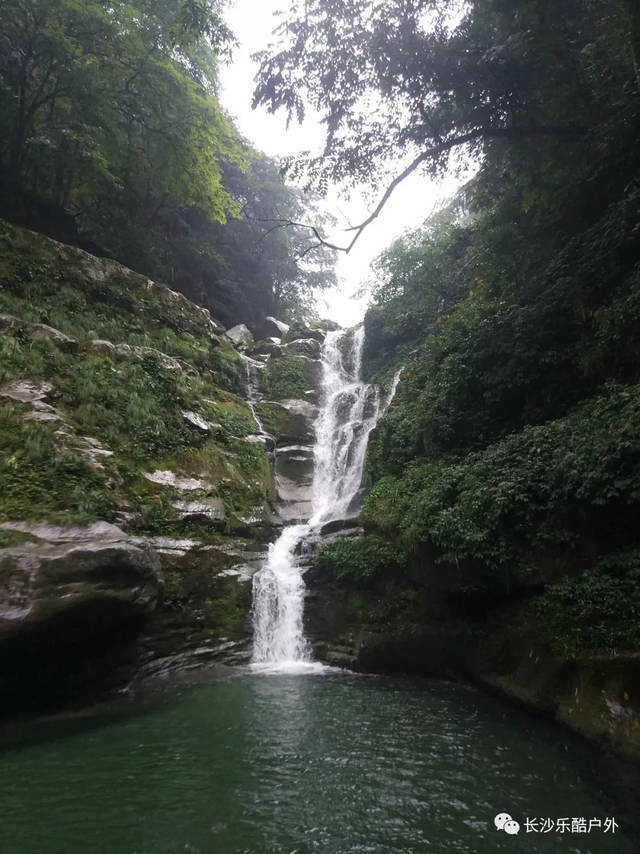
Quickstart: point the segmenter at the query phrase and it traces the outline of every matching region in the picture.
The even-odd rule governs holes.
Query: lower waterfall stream
[[[319,410],[315,425],[314,464],[311,517],[303,523],[285,527],[277,540],[270,546],[268,562],[253,578],[253,663],[281,669],[296,669],[309,663],[310,651],[303,632],[304,582],[295,554],[296,547],[310,532],[328,522],[353,516],[357,510],[368,437],[395,392],[397,375],[388,399],[382,402],[379,387],[362,382],[360,378],[365,327],[361,326],[354,330],[329,332],[326,336],[322,352],[322,379]]]

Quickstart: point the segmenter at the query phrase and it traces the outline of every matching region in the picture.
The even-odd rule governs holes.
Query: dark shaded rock
[[[314,359],[319,359],[321,354],[321,344],[316,338],[303,338],[294,340],[284,345],[282,349],[285,355],[299,355]]]
[[[293,324],[285,339],[287,341],[292,341],[299,338],[313,338],[320,342],[324,341],[327,332],[332,331],[336,331],[340,329],[340,325],[333,321],[324,318],[323,320],[315,321],[309,324]]]
[[[255,327],[256,338],[265,339],[275,337],[284,340],[289,331],[290,326],[282,321],[272,316],[267,316],[264,320]]]
[[[354,529],[354,517],[349,518],[332,520],[322,525],[319,532],[322,537],[338,532]]]
[[[265,428],[275,440],[277,446],[298,445],[311,445],[315,439],[315,429],[314,425],[317,409],[315,405],[305,400],[285,400],[280,402],[264,401],[256,404],[256,410],[263,423]]]
[[[247,354],[253,358],[259,358],[272,357],[277,358],[283,356],[283,348],[278,339],[262,339],[258,341],[247,350]]]
[[[19,707],[25,705],[48,706],[122,681],[122,674],[116,675],[119,668],[132,669],[135,653],[135,639],[144,620],[156,608],[164,583],[157,554],[148,545],[134,542],[112,525],[97,526],[86,529],[62,529],[49,526],[31,526],[31,533],[50,534],[51,540],[13,546],[0,551],[0,682],[9,700]]]

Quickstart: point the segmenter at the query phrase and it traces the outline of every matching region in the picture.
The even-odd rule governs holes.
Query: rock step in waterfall
[[[320,404],[316,419],[310,513],[306,522],[287,526],[270,548],[267,561],[253,578],[253,664],[282,669],[308,664],[311,656],[310,647],[304,636],[303,625],[305,588],[302,569],[296,556],[300,542],[328,523],[356,515],[360,508],[363,467],[369,434],[392,399],[399,377],[398,371],[389,397],[382,402],[379,388],[360,379],[364,338],[364,326],[352,330],[327,332],[321,352],[322,370]]]

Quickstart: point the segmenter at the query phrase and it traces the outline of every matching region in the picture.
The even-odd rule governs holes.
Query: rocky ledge
[[[83,693],[98,681],[106,680],[127,664],[131,643],[144,619],[155,609],[161,596],[164,582],[157,553],[144,542],[135,542],[114,525],[98,523],[85,528],[57,528],[47,525],[30,526],[5,523],[2,529],[12,533],[16,543],[0,550],[0,683],[6,697],[29,701],[39,708],[54,704],[60,696],[72,694],[82,687]]]

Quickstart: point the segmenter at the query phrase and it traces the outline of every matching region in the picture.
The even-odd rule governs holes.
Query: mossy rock
[[[284,355],[279,358],[270,358],[266,366],[259,374],[261,391],[268,400],[303,399],[306,391],[317,391],[321,380],[321,361],[300,355]]]
[[[289,408],[279,403],[271,401],[264,401],[256,405],[256,410],[266,429],[275,440],[277,445],[296,444],[307,445],[313,443],[315,437],[313,407],[307,403],[304,409],[309,408],[307,413]],[[306,403],[302,401],[303,407]]]

